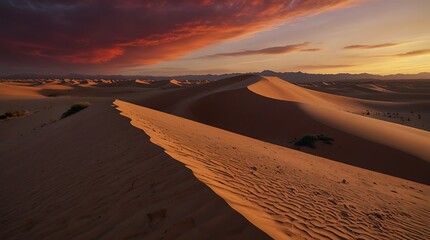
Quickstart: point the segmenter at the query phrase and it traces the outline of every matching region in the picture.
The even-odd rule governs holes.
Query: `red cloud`
[[[76,65],[77,69],[105,65],[117,67],[157,63],[163,60],[173,59],[205,46],[262,30],[266,28],[283,22],[290,18],[306,14],[313,14],[353,2],[353,0],[248,0],[145,0],[30,0],[24,1],[6,0],[0,2],[1,29],[0,38],[1,63],[17,66],[52,66]]]

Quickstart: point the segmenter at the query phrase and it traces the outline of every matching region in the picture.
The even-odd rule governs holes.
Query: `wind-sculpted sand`
[[[298,148],[294,143],[303,136],[310,134],[323,134],[335,139],[331,145],[319,144],[316,148],[300,147],[300,150],[329,159],[423,183],[430,183],[429,173],[430,169],[430,133],[427,131],[375,119],[359,114],[365,110],[363,104],[383,104],[375,101],[370,101],[319,92],[302,88],[275,77],[269,77],[250,75],[246,75],[218,81],[214,83],[187,89],[180,89],[173,93],[160,94],[151,98],[136,102],[140,105],[146,106],[243,135],[294,149]]]
[[[301,103],[299,106],[312,116],[327,125],[341,130],[371,141],[382,143],[387,146],[395,148],[424,160],[430,162],[430,132],[383,121],[364,117],[359,115],[350,113],[354,110],[354,107],[359,105],[361,101],[350,98],[323,93],[301,88],[277,78],[271,77],[264,77],[259,81],[249,86],[248,89],[257,94],[270,98]],[[350,112],[340,110],[344,104],[350,105],[346,109]]]
[[[430,233],[427,224],[430,220],[430,190],[428,186],[336,162],[243,136],[220,129],[118,100],[114,102],[123,115],[131,119],[132,125],[145,131],[154,143],[164,148],[168,154],[191,169],[196,177],[229,203],[233,208],[262,230],[275,239],[429,239]]]
[[[40,99],[28,98],[16,100],[0,101],[0,110],[14,106],[24,107],[31,113],[18,119],[1,120],[0,125],[0,239],[5,240],[54,239],[201,239],[270,239],[267,235],[230,207],[224,200],[195,178],[190,170],[163,152],[163,149],[150,142],[148,137],[141,131],[132,127],[127,119],[119,115],[117,110],[111,106],[113,99],[101,97],[49,97],[39,96]],[[87,101],[91,105],[82,111],[64,119],[60,119],[61,114],[77,101]]]
[[[209,83],[205,81],[129,79],[39,79],[3,80],[0,86],[0,239],[270,239],[429,239],[430,194],[429,131],[430,103],[425,82],[391,83],[368,83],[390,91],[383,91],[367,84],[364,96],[358,83],[313,83],[312,91],[276,78],[252,75],[242,75]],[[335,139],[331,144],[317,142],[315,148],[294,145],[298,139],[307,134],[324,134]],[[89,102],[89,107],[66,118],[61,117],[75,102]]]

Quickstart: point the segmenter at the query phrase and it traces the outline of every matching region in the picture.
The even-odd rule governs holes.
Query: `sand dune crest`
[[[430,232],[425,223],[429,221],[429,212],[430,190],[428,186],[350,166],[253,139],[147,108],[117,100],[115,103],[122,114],[132,119],[132,125],[143,130],[151,137],[151,141],[164,148],[169,155],[183,163],[193,171],[194,175],[227,201],[232,207],[261,229],[275,239],[425,239],[430,237]]]

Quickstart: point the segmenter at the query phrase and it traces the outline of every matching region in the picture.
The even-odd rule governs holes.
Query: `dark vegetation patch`
[[[311,148],[315,148],[315,145],[317,141],[320,141],[326,144],[327,144],[331,145],[334,140],[334,139],[330,137],[323,134],[316,135],[312,135],[310,134],[302,137],[302,138],[295,142],[295,145],[298,146],[306,146]]]
[[[87,102],[80,102],[72,105],[67,111],[63,113],[61,117],[62,119],[74,114],[90,106],[91,105]]]
[[[5,112],[4,114],[0,115],[0,119],[3,119],[16,118],[25,116],[27,113],[27,111],[25,110],[13,110],[11,111]]]

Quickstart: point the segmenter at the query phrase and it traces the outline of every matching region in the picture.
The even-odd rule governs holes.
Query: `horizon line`
[[[231,75],[237,74],[238,75],[252,74],[261,75],[262,73],[267,71],[280,74],[293,73],[300,73],[310,75],[339,75],[343,74],[354,75],[364,75],[364,74],[384,77],[388,76],[405,75],[411,75],[430,74],[430,72],[404,73],[380,74],[376,74],[367,72],[355,73],[346,72],[330,73],[312,73],[300,71],[291,71],[281,72],[270,70],[265,70],[258,72],[234,72],[216,73],[218,74],[211,73],[191,74],[193,73],[185,74],[159,75],[157,74],[105,74],[97,73],[93,74],[77,73],[67,73],[63,74],[47,73],[19,73],[4,75],[0,75],[0,78],[4,78],[25,76],[44,77],[64,77],[74,75],[78,75],[91,77],[100,76],[110,76],[133,77],[171,77],[194,76],[203,76],[208,75],[212,76]]]

